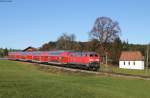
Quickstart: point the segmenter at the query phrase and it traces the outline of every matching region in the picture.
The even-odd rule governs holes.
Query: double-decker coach
[[[15,60],[15,52],[9,52],[8,55],[8,59],[13,60]]]
[[[69,59],[68,55],[69,56],[68,54],[71,52],[69,51],[65,50],[67,51],[63,50],[59,50],[57,51],[52,51],[48,52],[48,63],[59,64],[68,64],[68,57]]]
[[[26,61],[32,62],[33,58],[33,54],[32,53],[34,52],[26,52]]]
[[[9,52],[8,54],[8,58],[11,60],[20,60],[22,55],[21,52]]]
[[[41,53],[40,51],[34,51],[36,52],[32,52],[32,57],[33,55],[32,60],[32,62],[36,62],[40,63],[40,59]]]
[[[48,63],[48,51],[41,51],[40,56],[40,63]]]

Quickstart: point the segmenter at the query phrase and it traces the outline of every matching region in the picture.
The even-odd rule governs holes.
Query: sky
[[[11,0],[11,2],[3,2],[8,0],[0,0],[0,47],[4,48],[8,48],[23,49],[29,46],[40,47],[41,45],[50,41],[56,41],[62,34],[67,32],[69,34],[75,34],[77,41],[88,41],[90,38],[88,33],[92,28],[96,19],[96,18],[104,16],[109,17],[113,20],[118,22],[121,30],[120,38],[130,43],[137,44],[146,44],[150,42],[150,0]]]

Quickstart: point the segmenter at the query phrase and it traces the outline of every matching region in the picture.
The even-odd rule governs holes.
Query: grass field
[[[150,98],[150,92],[149,94],[150,88],[150,81],[146,80],[132,79],[112,77],[100,76],[93,75],[89,74],[79,73],[72,73],[62,72],[52,71],[54,72],[48,71],[48,72],[40,70],[36,67],[31,64],[28,64],[20,62],[10,61],[4,60],[0,60],[0,98]]]
[[[117,66],[107,65],[101,65],[101,67],[99,71],[112,72],[118,73],[122,73],[134,75],[148,76],[150,76],[150,69],[141,70],[127,69],[122,69]]]

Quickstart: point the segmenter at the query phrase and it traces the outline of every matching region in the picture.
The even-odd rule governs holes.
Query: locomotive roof
[[[75,52],[71,52],[72,55],[81,56],[85,56],[89,55],[89,56],[94,54],[94,55],[98,53],[94,52],[83,52],[79,51],[81,52],[77,51]]]
[[[96,52],[87,52],[79,51],[75,51],[71,53],[76,53],[89,54],[96,54]]]

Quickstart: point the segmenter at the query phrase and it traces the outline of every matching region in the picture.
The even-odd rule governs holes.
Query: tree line
[[[7,48],[3,49],[4,48],[0,48],[0,57],[4,57],[8,55],[8,51],[9,51]]]
[[[0,57],[4,57],[8,56],[8,53],[11,52],[22,51],[19,49],[15,49],[9,48],[11,49],[5,48],[0,48]]]
[[[99,43],[97,39],[92,39],[86,42],[84,42],[76,41],[75,38],[76,38],[74,34],[68,35],[65,32],[64,34],[60,36],[57,40],[58,41],[51,41],[42,45],[39,49],[41,51],[58,50],[69,50],[86,51],[94,51],[98,53],[100,53],[100,55],[105,63],[105,56],[106,56],[104,51],[106,51],[108,54],[108,63],[114,64],[118,64],[121,52],[122,51],[141,51],[143,55],[147,56],[146,55],[146,52],[145,52],[147,48],[146,49],[146,45],[134,44],[129,44],[128,41],[121,41],[121,39],[120,38],[116,38],[113,42],[107,43],[105,43],[105,49],[99,47]],[[73,38],[72,40],[72,36],[74,36]]]
[[[39,50],[45,51],[52,50],[69,50],[86,51],[94,51],[98,53],[99,53],[103,60],[103,62],[114,64],[118,64],[121,51],[133,51],[131,50],[141,51],[144,56],[146,56],[145,49],[146,51],[146,45],[133,44],[129,44],[128,41],[121,41],[120,37],[121,31],[119,24],[117,21],[113,21],[111,18],[107,17],[98,17],[95,22],[91,30],[88,34],[89,34],[91,38],[89,41],[85,42],[76,41],[76,36],[73,34],[64,33],[56,40],[58,41],[51,41],[42,45]],[[107,60],[106,58],[107,56]]]

